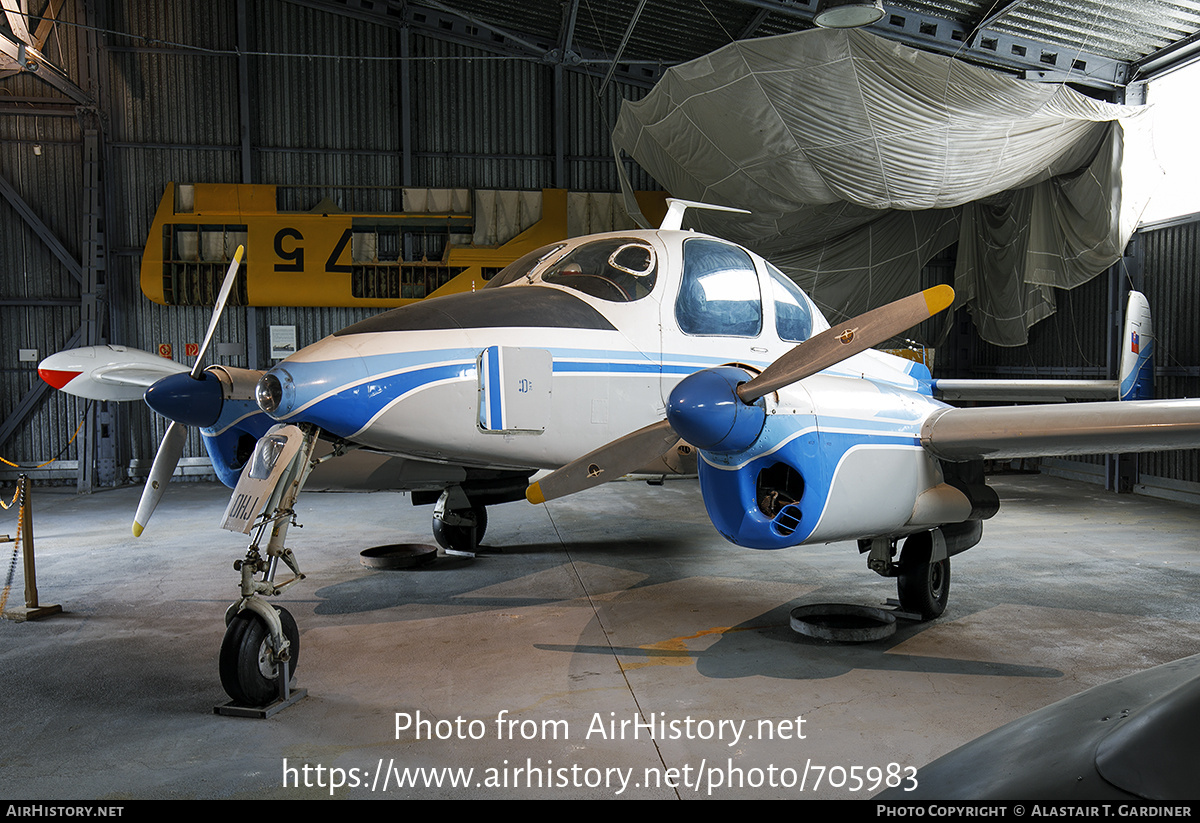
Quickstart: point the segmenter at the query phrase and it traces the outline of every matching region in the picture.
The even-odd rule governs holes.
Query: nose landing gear
[[[226,514],[225,528],[256,534],[244,557],[232,564],[240,576],[240,599],[226,611],[226,631],[219,654],[220,681],[232,702],[214,709],[219,714],[256,717],[267,717],[305,696],[306,690],[292,690],[289,682],[298,665],[300,644],[296,622],[288,610],[270,605],[265,598],[277,595],[304,578],[293,552],[284,545],[289,527],[295,523],[295,501],[312,466],[317,430],[292,427],[274,427],[257,445],[250,466],[239,481]],[[277,584],[274,577],[281,561],[293,574]],[[265,536],[265,549],[259,553]]]

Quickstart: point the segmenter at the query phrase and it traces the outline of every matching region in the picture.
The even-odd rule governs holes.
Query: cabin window
[[[684,271],[675,313],[680,329],[687,334],[755,337],[762,331],[762,307],[758,276],[750,256],[739,247],[711,239],[697,238],[684,243]]]
[[[767,270],[770,277],[772,297],[775,309],[776,330],[781,340],[796,342],[803,342],[811,336],[813,323],[812,314],[807,297],[795,283],[774,266],[768,263]]]
[[[553,263],[541,276],[542,282],[560,285],[609,302],[632,302],[647,296],[652,292],[657,278],[657,255],[653,247],[643,241],[631,238],[612,238],[581,245]]]

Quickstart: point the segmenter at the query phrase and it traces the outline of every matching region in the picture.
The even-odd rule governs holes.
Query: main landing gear
[[[967,521],[909,535],[905,540],[898,559],[896,560],[898,537],[885,537],[859,541],[860,552],[868,552],[867,566],[882,576],[897,578],[899,611],[926,621],[939,617],[946,609],[950,585],[950,557],[976,545],[982,537],[982,521]]]
[[[412,491],[413,505],[435,504],[432,519],[432,533],[437,542],[447,554],[473,557],[479,549],[488,525],[486,507],[525,499],[530,477],[535,471],[487,470],[469,470],[459,483],[437,489]]]
[[[932,560],[930,547],[918,546],[912,551],[906,546],[897,573],[898,597],[902,611],[918,614],[922,620],[930,620],[938,617],[944,612],[948,599],[950,583],[950,560],[948,556],[938,560]]]
[[[474,556],[483,538],[487,525],[487,517],[486,508],[481,505],[472,505],[460,487],[452,487],[443,492],[434,509],[432,521],[432,532],[436,541],[447,553],[466,556]]]

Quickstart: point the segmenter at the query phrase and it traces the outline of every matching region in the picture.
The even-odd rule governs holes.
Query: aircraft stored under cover
[[[434,503],[433,534],[450,551],[473,553],[486,529],[486,506],[527,498],[540,503],[630,473],[698,473],[705,506],[716,529],[730,542],[759,550],[852,539],[874,572],[897,579],[901,609],[926,620],[942,614],[949,593],[950,557],[976,545],[999,500],[983,481],[983,458],[1200,447],[1200,401],[1165,399],[956,410],[937,399],[929,371],[921,364],[870,349],[952,304],[951,287],[937,286],[832,327],[805,293],[767,260],[735,244],[680,228],[684,209],[704,205],[671,200],[660,229],[615,232],[554,242],[515,261],[477,292],[430,299],[382,313],[309,345],[265,371],[201,365],[241,259],[236,254],[193,369],[115,345],[62,352],[44,360],[39,370],[54,387],[105,400],[144,398],[153,409],[171,420],[134,519],[134,534],[141,534],[179,460],[188,426],[199,427],[219,478],[234,489],[222,526],[255,536],[239,568],[242,597],[228,609],[220,662],[222,684],[236,703],[261,707],[285,691],[299,651],[299,635],[291,614],[266,602],[304,577],[285,539],[302,486],[410,490],[415,503]],[[1152,340],[1144,298],[1131,299],[1121,397],[1135,397],[1150,383]],[[1118,394],[1114,384],[1090,384],[1080,392]],[[275,580],[280,560],[293,572],[287,580]],[[960,380],[953,389],[961,396],[971,388]],[[534,473],[553,470],[531,486]]]

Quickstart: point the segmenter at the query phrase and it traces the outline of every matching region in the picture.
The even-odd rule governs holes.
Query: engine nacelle
[[[775,549],[807,543],[902,535],[988,516],[990,505],[952,475],[949,483],[940,463],[922,448],[919,437],[922,420],[943,405],[918,391],[907,391],[861,378],[819,375],[780,391],[777,402],[769,403],[762,432],[751,447],[731,455],[701,451],[700,484],[708,513],[718,531],[731,542],[752,548]]]

